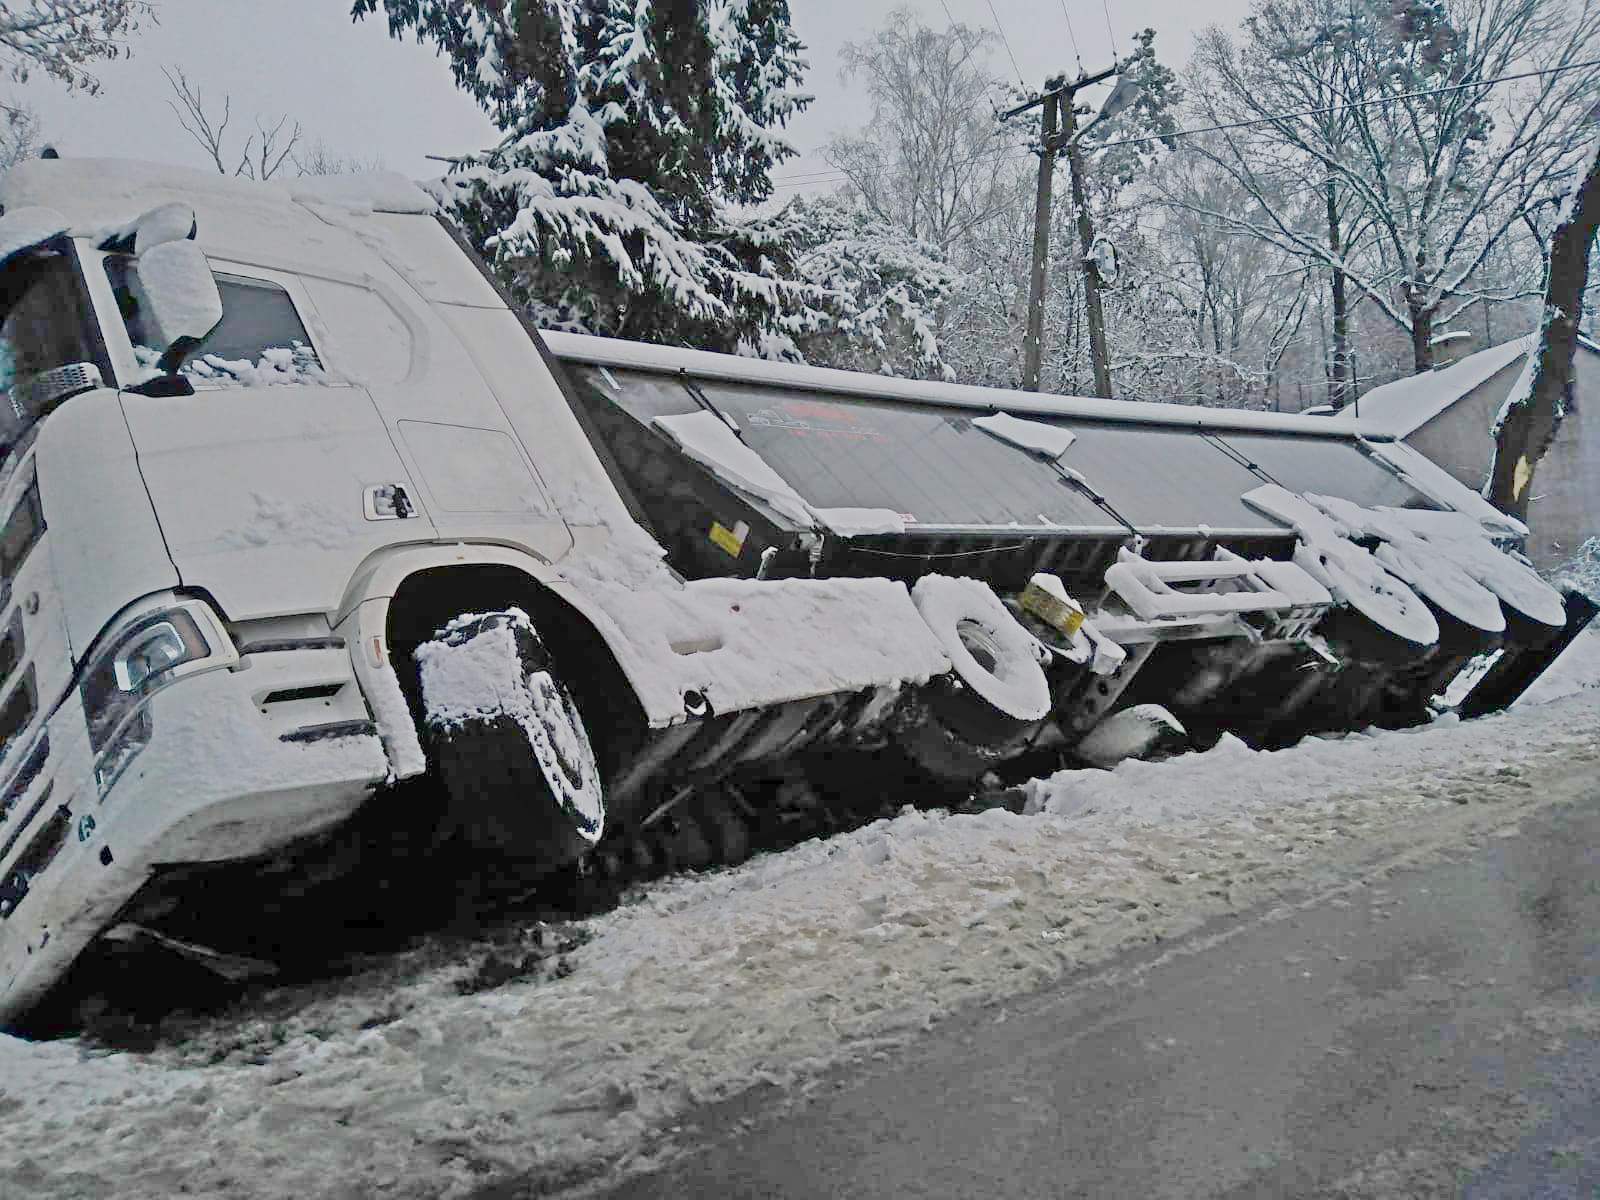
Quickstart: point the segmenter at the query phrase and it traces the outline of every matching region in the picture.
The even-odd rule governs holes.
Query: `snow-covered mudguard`
[[[398,775],[413,774],[422,768],[408,749],[405,705],[381,705],[374,696],[392,690],[387,631],[390,605],[406,580],[422,572],[489,566],[515,569],[533,585],[546,589],[586,622],[613,657],[651,728],[662,729],[714,712],[721,715],[817,697],[920,684],[951,669],[950,659],[919,615],[904,584],[882,579],[768,582],[712,579],[681,583],[664,574],[661,585],[633,586],[593,579],[502,545],[459,544],[390,550],[369,560],[351,583],[338,622],[357,649],[358,670]]]

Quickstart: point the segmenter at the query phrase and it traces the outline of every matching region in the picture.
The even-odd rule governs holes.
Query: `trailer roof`
[[[1348,417],[1321,418],[1038,394],[869,375],[550,331],[542,334],[552,351],[607,400],[642,425],[709,407],[736,424],[743,439],[813,506],[864,507],[898,512],[922,525],[956,528],[1135,528],[1146,534],[1195,530],[1250,537],[1287,532],[1242,503],[1242,495],[1265,482],[1344,498],[1362,505],[1453,508],[1512,535],[1526,531],[1463,486],[1391,438],[1369,436]],[[1073,434],[1058,465],[1089,486],[1084,495],[1061,489],[1059,472],[1037,457],[975,427],[972,419],[995,410],[1025,416]]]
[[[1206,430],[1254,430],[1348,439],[1389,440],[1392,435],[1372,430],[1346,415],[1322,417],[1060,395],[874,375],[555,331],[541,331],[553,354],[567,361],[662,372],[685,372],[697,378],[764,384],[881,400],[898,400],[965,409],[1054,416]]]

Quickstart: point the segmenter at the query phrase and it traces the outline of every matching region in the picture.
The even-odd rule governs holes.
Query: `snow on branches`
[[[784,276],[771,221],[739,218],[734,206],[759,204],[771,195],[770,167],[795,153],[778,131],[810,98],[796,89],[804,66],[785,0],[715,0],[671,8],[639,0],[355,0],[354,16],[383,12],[395,37],[410,31],[447,55],[457,81],[494,120],[504,136],[498,145],[463,160],[437,187],[441,198],[485,251],[517,298],[552,327],[720,348],[809,332],[819,326],[819,290]]]
[[[827,315],[818,336],[799,340],[799,350],[810,360],[828,365],[895,375],[920,375],[954,379],[954,372],[944,360],[939,337],[940,312],[963,281],[961,276],[932,245],[911,237],[898,226],[843,196],[793,200],[779,216],[794,245],[794,270],[801,279],[824,290]]]
[[[35,69],[73,87],[95,92],[100,84],[85,66],[92,61],[117,57],[125,52],[124,40],[152,10],[147,0],[9,0],[0,7],[0,62],[16,82],[25,82]]]

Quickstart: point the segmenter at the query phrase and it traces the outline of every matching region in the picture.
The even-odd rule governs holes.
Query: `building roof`
[[[1400,379],[1373,389],[1358,398],[1359,421],[1365,427],[1399,437],[1407,436],[1469,394],[1506,367],[1523,359],[1531,342],[1531,336],[1523,336],[1469,355],[1446,367]]]
[[[1508,366],[1524,361],[1534,335],[1525,335],[1465,357],[1452,365],[1418,375],[1413,375],[1373,389],[1361,396],[1357,403],[1360,424],[1364,430],[1401,438],[1408,436],[1451,407]],[[1580,334],[1578,346],[1600,355],[1600,345]]]

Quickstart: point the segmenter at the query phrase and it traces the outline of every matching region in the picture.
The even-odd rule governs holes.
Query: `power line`
[[[1017,74],[1020,83],[1026,89],[1026,83],[1008,40],[995,8],[992,0],[986,0],[995,24],[996,29],[999,34],[1003,44]]]
[[[1102,0],[1102,5],[1105,17],[1108,34],[1110,41],[1113,55],[1115,58],[1117,53],[1116,38],[1112,26],[1107,0]]]
[[[1374,99],[1274,115],[1242,121],[1114,140],[1097,144],[1095,150],[1127,145],[1136,145],[1215,132],[1256,126],[1349,110],[1385,105],[1402,101],[1486,87],[1505,82],[1600,67],[1600,58],[1554,67],[1509,74],[1464,84],[1422,90]],[[774,177],[772,181],[777,188],[787,185],[809,186],[848,179],[845,172],[818,171],[787,177]],[[1001,156],[1001,161],[1015,160],[1028,157],[1031,152]],[[970,165],[988,156],[980,155],[952,165]],[[882,174],[890,168],[885,168],[870,174]]]
[[[1083,62],[1068,10],[1067,0],[1060,0],[1068,34],[1072,45],[1074,55],[1080,69],[1080,75],[1084,74]]]

